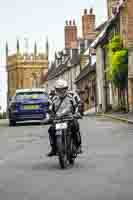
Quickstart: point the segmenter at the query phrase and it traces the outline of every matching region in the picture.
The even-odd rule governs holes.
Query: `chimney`
[[[93,9],[91,8],[88,15],[87,10],[88,9],[84,9],[84,15],[82,17],[82,29],[83,39],[93,40],[94,39],[96,34],[95,31],[95,14],[93,14]]]
[[[74,19],[73,22],[74,27],[76,24]]]
[[[107,0],[107,6],[108,14],[108,18],[109,18],[114,14],[117,12],[117,8],[120,3],[121,0]]]
[[[38,55],[37,54],[37,45],[35,41],[34,46],[34,56]]]
[[[47,59],[49,59],[49,43],[48,38],[47,36],[46,43],[46,48],[45,46],[46,52],[45,51],[46,55]]]
[[[66,26],[68,26],[68,21],[66,19]]]
[[[77,27],[74,19],[72,22],[72,20],[68,21],[70,22],[66,21],[65,29],[64,27],[65,41],[65,47],[66,51],[68,49],[77,49],[78,47],[78,42],[77,31]]]
[[[6,40],[6,48],[5,46],[6,52],[6,60],[8,57],[9,50],[8,47],[8,42]]]
[[[17,48],[17,54],[19,54],[20,50],[19,40],[17,38],[16,50]]]
[[[84,9],[84,15],[87,15],[87,9]]]
[[[93,13],[93,10],[94,9],[90,8],[90,15],[94,14]]]

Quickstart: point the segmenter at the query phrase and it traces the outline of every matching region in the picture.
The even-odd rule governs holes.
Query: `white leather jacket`
[[[55,96],[53,100],[52,102],[51,100],[51,104],[49,108],[49,109],[58,116],[67,114],[73,114],[74,110],[75,106],[76,108],[76,103],[74,99],[70,94],[66,94],[66,95],[63,99],[63,101],[59,96]],[[62,104],[61,102],[62,100]]]

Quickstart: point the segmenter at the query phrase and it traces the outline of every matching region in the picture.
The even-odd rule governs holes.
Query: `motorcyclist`
[[[72,97],[68,92],[68,86],[66,81],[61,79],[59,79],[56,83],[55,85],[56,95],[51,103],[50,107],[49,108],[51,112],[51,114],[55,114],[56,116],[61,117],[64,115],[73,115],[76,110],[75,107],[76,107],[76,103]],[[48,154],[48,156],[52,156],[56,154],[56,143],[55,130],[53,126],[51,126],[48,131],[49,132],[49,136],[50,140],[51,150]],[[79,131],[79,124],[76,124],[78,123],[74,121],[72,124],[72,133],[74,137],[74,139],[77,149],[78,149],[81,143]]]

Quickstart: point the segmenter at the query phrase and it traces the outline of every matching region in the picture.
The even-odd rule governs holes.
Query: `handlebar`
[[[82,116],[70,115],[66,115],[65,117],[65,115],[61,117],[55,116],[51,116],[53,117],[49,119],[54,122],[63,121],[71,121],[75,119],[82,119]]]
[[[50,119],[55,122],[56,121],[72,121],[73,120],[73,116],[63,116],[61,117],[55,116]]]

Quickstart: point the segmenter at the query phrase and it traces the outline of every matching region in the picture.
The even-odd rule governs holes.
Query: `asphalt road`
[[[20,125],[16,127],[10,127],[5,123],[0,125],[0,200],[133,200],[133,125],[128,125],[124,123],[109,120],[104,118],[87,117],[80,122],[83,142],[83,153],[78,158],[74,166],[66,170],[61,170],[58,164],[57,157],[49,158],[44,155],[49,151],[48,135],[47,132],[48,126],[44,126],[36,124],[32,124]]]

